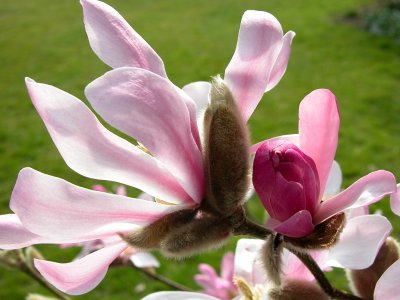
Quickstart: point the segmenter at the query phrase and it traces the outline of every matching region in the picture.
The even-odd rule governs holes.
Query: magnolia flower
[[[330,91],[321,89],[313,92],[306,96],[300,104],[299,113],[299,135],[283,136],[262,142],[253,146],[252,151],[256,153],[253,168],[253,184],[264,206],[270,215],[269,226],[277,232],[290,237],[303,237],[313,232],[315,226],[344,210],[367,205],[376,202],[386,195],[393,193],[397,189],[394,175],[386,171],[375,171],[362,178],[343,191],[326,199],[322,199],[329,173],[333,167],[333,160],[337,147],[339,124],[339,114],[335,97]]]
[[[200,264],[199,267],[201,274],[195,275],[195,281],[205,289],[202,292],[211,296],[214,296],[222,300],[228,300],[233,298],[238,292],[237,288],[233,282],[234,255],[229,252],[224,255],[221,264],[221,276],[218,276],[214,268],[207,264]]]
[[[291,43],[296,33],[290,31],[283,35],[282,27],[275,17],[266,12],[249,10],[245,12],[242,18],[236,49],[231,60],[226,69],[224,78],[235,99],[245,122],[250,117],[264,93],[275,87],[285,73],[291,50]],[[126,67],[135,67],[148,70],[166,79],[167,77],[163,61],[138,33],[134,31],[118,12],[103,2],[95,0],[80,0],[83,7],[85,25],[90,44],[94,52],[107,64],[113,68]],[[207,82],[197,82],[187,85],[182,89],[195,100],[200,112],[208,103],[208,96],[211,85]]]
[[[197,114],[195,84],[183,91],[171,83],[167,78],[162,60],[148,44],[138,35],[116,11],[101,1],[91,0],[82,0],[85,25],[91,46],[101,59],[113,67],[122,67],[109,72],[92,83],[87,87],[85,93],[97,113],[113,126],[135,139],[147,148],[147,152],[107,130],[85,104],[75,97],[55,87],[26,78],[26,84],[31,100],[42,119],[59,152],[69,167],[84,176],[99,180],[109,180],[137,188],[153,196],[158,201],[150,201],[85,189],[58,178],[27,168],[21,170],[11,197],[10,209],[16,214],[0,216],[0,249],[14,249],[40,243],[79,243],[123,235],[128,235],[138,229],[158,221],[167,216],[178,219],[181,211],[192,212],[195,226],[200,226],[197,220],[209,217],[196,211],[206,195],[202,147],[196,118]],[[260,100],[264,92],[276,85],[285,72],[290,52],[290,46],[294,33],[289,32],[284,37],[279,23],[271,14],[255,11],[248,11],[243,15],[236,51],[225,73],[225,80],[233,94],[236,108],[246,121]],[[115,242],[70,263],[63,264],[41,260],[35,260],[36,269],[55,287],[68,294],[82,294],[94,288],[104,277],[110,264],[129,247],[125,240],[117,238]],[[217,242],[228,233],[221,229],[214,237]],[[215,223],[209,223],[210,229],[216,231]],[[219,225],[224,220],[213,217]],[[165,226],[166,232],[171,227]]]

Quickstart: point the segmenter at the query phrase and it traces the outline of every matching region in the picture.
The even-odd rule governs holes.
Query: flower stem
[[[4,259],[0,262],[11,268],[18,269],[36,281],[59,299],[64,300],[70,300],[70,298],[55,288],[51,285],[34,269],[28,263],[21,249],[15,251],[16,259]]]
[[[309,270],[313,275],[324,292],[328,295],[333,299],[344,300],[364,300],[364,299],[349,293],[344,292],[337,289],[333,287],[323,272],[318,265],[310,255],[304,252],[297,251],[285,243],[284,247],[298,257]],[[261,239],[265,239],[269,235],[273,234],[273,232],[260,225],[257,224],[251,221],[246,218],[244,222],[238,227],[234,231],[234,235],[246,235]]]
[[[160,282],[176,290],[183,291],[192,292],[193,290],[187,287],[168,278],[156,273],[151,271],[151,270],[144,268],[140,268],[133,265],[132,265],[134,269],[135,269],[141,272],[147,276],[152,279]]]
[[[298,251],[292,248],[285,245],[286,248],[300,259],[313,275],[316,279],[318,283],[323,290],[328,295],[333,299],[346,300],[362,300],[364,299],[352,294],[341,291],[333,287],[323,272],[313,258],[308,254],[304,252]]]

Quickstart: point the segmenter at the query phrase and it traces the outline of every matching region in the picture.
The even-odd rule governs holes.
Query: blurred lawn
[[[299,101],[315,88],[325,87],[331,89],[336,95],[340,103],[341,119],[340,141],[336,158],[342,166],[345,187],[368,172],[379,169],[386,169],[400,176],[400,48],[384,38],[377,38],[338,21],[343,14],[369,2],[364,0],[330,1],[313,0],[223,1],[175,0],[165,1],[108,0],[153,47],[163,59],[170,79],[180,86],[192,81],[209,80],[210,76],[223,72],[234,51],[241,15],[247,9],[257,9],[271,12],[279,19],[286,31],[290,29],[296,32],[291,60],[285,77],[273,91],[267,94],[250,120],[253,142],[274,136],[297,131],[297,113]],[[82,12],[78,1],[28,0],[2,0],[0,6],[0,109],[2,117],[0,121],[0,213],[9,213],[8,203],[10,194],[19,170],[27,165],[49,174],[67,179],[76,184],[90,188],[94,181],[82,177],[70,170],[62,160],[28,98],[22,78],[29,76],[37,81],[54,85],[84,99],[83,92],[85,85],[109,69],[92,52],[87,41],[82,22]],[[161,284],[152,282],[133,271],[115,269],[110,271],[102,284],[91,293],[77,298],[82,299],[138,299],[152,291],[167,289]],[[218,266],[223,250],[178,262],[164,263],[159,272],[196,289],[192,279],[199,262],[206,262]],[[28,292],[44,292],[38,285],[25,276],[0,267],[0,299],[23,299]],[[41,247],[47,258],[59,261],[69,261],[78,249],[61,251],[55,246]],[[387,199],[373,208],[382,209],[392,220],[399,236],[400,222],[390,212]],[[251,212],[261,218],[263,213],[256,199],[251,199]],[[133,290],[138,283],[146,283],[145,292],[137,294]],[[222,250],[234,249],[234,241]],[[337,274],[334,279],[343,282]]]

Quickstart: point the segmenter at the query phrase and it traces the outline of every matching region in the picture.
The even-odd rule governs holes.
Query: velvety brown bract
[[[284,237],[284,241],[300,249],[327,249],[333,246],[337,242],[345,224],[345,213],[340,213],[315,226],[315,227],[311,234],[301,238]]]
[[[282,287],[272,289],[269,294],[271,300],[327,300],[331,298],[325,294],[315,283],[306,281],[298,280],[287,280]]]
[[[204,132],[205,132],[204,147],[204,156],[206,180],[206,197],[205,201],[215,210],[224,215],[229,215],[234,212],[237,207],[242,204],[249,187],[250,181],[249,173],[250,167],[249,144],[249,134],[234,100],[228,88],[222,80],[216,77],[212,85],[210,94],[211,102],[205,113]]]

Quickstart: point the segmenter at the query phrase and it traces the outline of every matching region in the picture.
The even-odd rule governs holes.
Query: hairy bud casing
[[[322,289],[318,286],[315,283],[301,280],[287,280],[282,287],[278,288],[274,288],[270,290],[269,295],[269,299],[274,300],[327,300],[332,299],[327,295],[326,295]]]
[[[206,197],[205,201],[215,210],[224,215],[229,215],[233,213],[237,207],[243,203],[250,184],[250,177],[249,134],[231,93],[226,85],[221,78],[217,77],[213,81],[210,93],[210,104],[205,112],[204,121],[204,159],[206,179]]]

